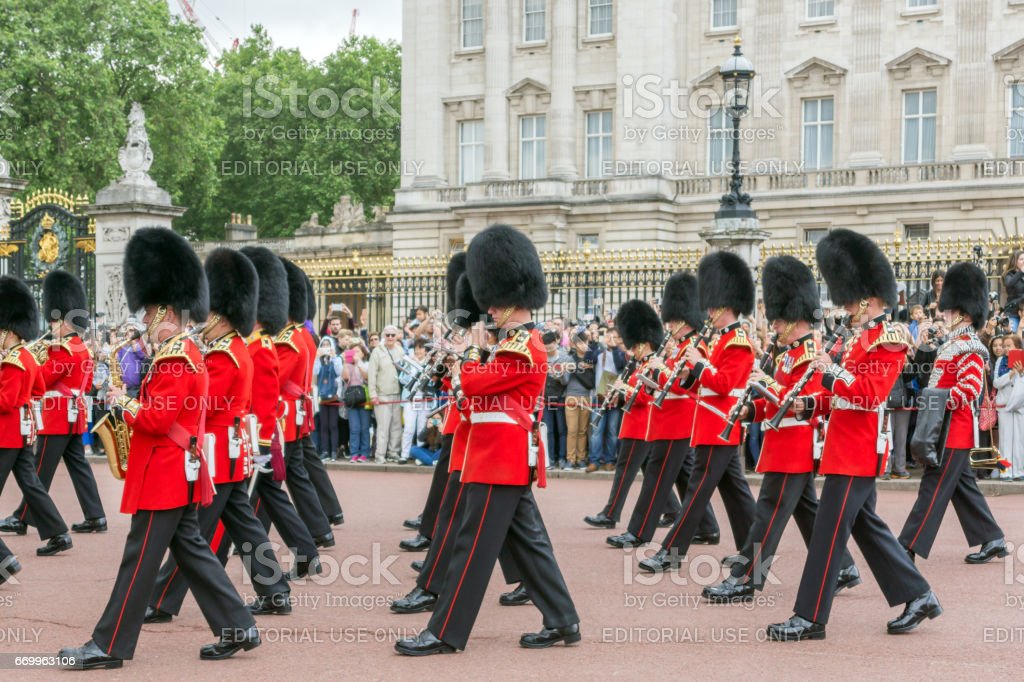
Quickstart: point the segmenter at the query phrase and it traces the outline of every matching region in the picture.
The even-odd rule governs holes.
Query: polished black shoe
[[[114,669],[123,667],[123,660],[108,655],[91,640],[79,648],[62,648],[58,654],[58,658],[62,660],[64,669],[78,669],[82,670],[95,669]]]
[[[725,568],[730,568],[734,565],[746,561],[742,554],[735,554],[733,555],[728,555],[722,559],[722,566]]]
[[[720,542],[720,534],[715,533],[709,534],[698,534],[694,535],[691,544],[696,545],[718,545]]]
[[[584,522],[593,527],[611,529],[616,527],[616,522],[605,514],[602,512],[595,515],[584,517]]]
[[[27,532],[27,525],[13,515],[0,521],[0,532],[9,533],[15,533],[18,535],[25,535]]]
[[[838,576],[834,593],[838,593],[844,589],[852,588],[863,583],[858,568],[853,565],[841,570]]]
[[[261,596],[257,596],[255,602],[248,607],[251,614],[258,616],[265,615],[289,615],[292,611],[292,606],[290,600],[290,593],[284,592],[282,593],[276,593],[267,597]]]
[[[344,524],[344,513],[339,513],[329,517],[329,523],[333,526],[340,526]]]
[[[670,556],[669,551],[663,548],[650,557],[642,560],[638,564],[640,570],[650,573],[660,573],[672,569],[679,569],[680,560],[678,556]]]
[[[171,622],[173,615],[150,606],[147,606],[144,617],[144,624],[159,624]]]
[[[411,552],[424,551],[430,548],[430,539],[418,533],[412,538],[405,539],[399,542],[399,546],[402,550]]]
[[[416,518],[403,520],[403,527],[413,530],[419,530],[421,526],[422,516],[417,516]]]
[[[658,528],[668,528],[674,525],[676,520],[674,516],[670,514],[662,514],[657,524]]]
[[[417,637],[409,639],[403,639],[396,642],[395,649],[397,653],[408,656],[426,656],[436,654],[444,654],[455,653],[455,648],[438,639],[428,630],[424,629]]]
[[[514,590],[500,594],[499,604],[503,606],[516,606],[529,604],[532,601],[523,583],[520,583]]]
[[[422,571],[425,564],[425,560],[415,560],[410,563],[412,569],[418,573]]]
[[[325,534],[314,538],[314,543],[317,548],[327,548],[334,547],[336,543],[334,537],[333,532],[329,532]]]
[[[782,623],[771,624],[767,628],[768,640],[781,641],[822,640],[826,638],[825,625],[812,622],[794,614],[790,619]]]
[[[221,660],[229,658],[239,651],[248,651],[261,645],[261,641],[258,629],[253,626],[246,629],[230,630],[224,632],[217,643],[206,645],[200,649],[200,660]]]
[[[711,604],[721,604],[734,603],[752,600],[755,594],[755,588],[751,582],[741,582],[741,579],[730,575],[722,582],[716,585],[705,587],[702,592],[703,598]]]
[[[627,548],[631,548],[645,543],[643,541],[632,533],[627,531],[627,532],[619,535],[609,536],[606,540],[607,544],[620,549]]]
[[[52,556],[64,551],[71,549],[73,545],[70,535],[65,533],[51,537],[44,546],[37,548],[36,554],[39,556]]]
[[[437,595],[429,592],[417,586],[409,593],[404,597],[393,602],[390,607],[391,612],[401,614],[410,614],[428,611],[432,611],[438,599]]]
[[[307,577],[311,574],[318,575],[323,572],[323,567],[318,556],[310,560],[297,562],[295,566],[292,570],[286,577],[287,580],[294,581]]]
[[[107,521],[105,517],[90,519],[85,519],[84,522],[72,524],[71,531],[75,533],[102,533],[108,530]]]
[[[22,570],[22,566],[14,556],[10,556],[9,558],[0,563],[0,585],[6,583],[9,579]]]
[[[549,629],[544,627],[540,632],[534,633],[524,633],[520,639],[520,646],[525,648],[534,649],[540,649],[547,648],[563,641],[567,646],[581,641],[581,636],[578,623],[567,627]]]
[[[887,623],[887,634],[900,634],[907,633],[917,628],[920,623],[927,619],[934,619],[942,614],[943,610],[934,592],[930,591],[907,603],[901,616]]]
[[[1004,537],[1000,539],[988,542],[981,546],[980,551],[968,554],[965,558],[965,562],[971,564],[982,564],[987,563],[994,558],[1002,558],[1008,556],[1009,552]]]

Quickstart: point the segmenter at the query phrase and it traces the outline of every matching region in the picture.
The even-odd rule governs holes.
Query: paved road
[[[949,514],[930,561],[922,563],[947,612],[909,636],[886,636],[885,621],[899,613],[887,607],[869,571],[863,585],[838,597],[825,642],[782,644],[761,641],[763,625],[789,617],[802,565],[803,547],[795,528],[786,533],[776,571],[780,584],[768,588],[757,608],[710,606],[696,600],[718,559],[730,552],[731,537],[692,560],[692,568],[653,584],[642,584],[633,571],[635,556],[604,546],[605,532],[585,527],[581,516],[598,510],[607,492],[607,480],[558,479],[537,495],[569,585],[583,619],[584,643],[568,650],[526,651],[516,646],[519,633],[541,627],[534,607],[498,607],[501,578],[494,579],[467,650],[457,655],[414,660],[392,654],[394,638],[416,633],[426,622],[426,615],[400,616],[389,613],[386,602],[407,592],[414,578],[408,562],[420,556],[397,551],[402,519],[417,513],[430,479],[416,474],[332,470],[345,509],[347,522],[336,534],[340,543],[330,551],[333,579],[294,587],[295,611],[291,617],[261,619],[265,646],[221,664],[198,661],[198,646],[213,640],[193,600],[187,600],[182,615],[169,625],[144,627],[136,659],[109,679],[196,680],[242,676],[246,679],[318,679],[328,674],[375,679],[449,678],[454,679],[629,679],[680,674],[715,679],[754,674],[765,680],[810,675],[848,678],[875,675],[938,679],[1019,675],[1024,629],[1024,550],[1015,553],[1015,562],[976,567],[961,562],[967,549],[953,513]],[[0,653],[55,653],[60,646],[83,644],[109,595],[128,525],[126,516],[112,513],[110,533],[76,537],[74,550],[54,558],[35,558],[36,537],[5,537],[25,565],[19,584],[0,586]],[[989,498],[1011,540],[1024,538],[1024,496]],[[913,492],[884,491],[879,504],[881,515],[898,529],[913,501]],[[78,520],[79,510],[65,472],[55,482],[56,501],[69,522]],[[120,488],[101,463],[95,465],[107,511],[117,510]],[[0,499],[0,512],[7,514],[18,501],[13,479]],[[229,572],[244,596],[253,596],[236,559]],[[36,679],[48,673],[3,671],[3,679]]]

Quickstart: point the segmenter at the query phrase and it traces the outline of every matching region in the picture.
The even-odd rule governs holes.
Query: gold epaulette
[[[734,346],[739,347],[753,349],[753,347],[747,334],[743,328],[737,328],[734,335],[727,343],[725,347],[729,348]]]
[[[0,364],[11,365],[23,370],[25,370],[24,364],[22,363],[20,355],[20,349],[24,346],[18,345],[10,348]]]
[[[238,335],[234,330],[214,342],[207,349],[207,354],[217,352],[225,353],[232,361],[236,367],[240,367],[239,362],[232,349],[233,341]]]
[[[793,365],[794,368],[811,361],[817,356],[817,347],[815,341],[812,339],[808,339],[803,343],[802,353],[796,360]]]
[[[199,370],[193,359],[187,351],[187,338],[186,334],[181,334],[166,341],[159,349],[153,359],[153,364],[163,361],[174,359],[181,359],[187,362],[194,372],[198,372]]]
[[[529,347],[531,340],[531,335],[529,331],[523,330],[518,330],[498,345],[495,354],[514,354],[522,357],[531,364],[533,363],[533,357]]]
[[[249,335],[244,339],[247,345],[250,345],[261,338],[262,334],[262,330],[256,329]]]
[[[49,358],[49,346],[44,342],[36,342],[31,345],[26,347],[33,356],[38,366],[42,366],[48,362]]]
[[[287,346],[297,353],[300,352],[293,339],[293,332],[296,328],[296,325],[292,324],[293,325],[287,325],[274,339],[274,344]]]
[[[882,332],[876,340],[871,345],[867,351],[870,352],[881,346],[885,346],[893,350],[908,348],[908,344],[904,333],[901,328],[889,322],[884,322],[882,326]]]

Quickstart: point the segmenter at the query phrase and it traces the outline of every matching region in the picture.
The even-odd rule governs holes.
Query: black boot
[[[408,614],[432,611],[438,599],[437,595],[429,592],[417,586],[409,593],[404,597],[393,602],[390,608],[391,612],[402,614]]]
[[[400,541],[399,545],[402,550],[411,552],[424,551],[428,549],[430,545],[430,539],[418,533],[412,538],[405,539]]]
[[[85,519],[84,522],[72,524],[71,531],[75,533],[102,533],[108,530],[107,521],[105,517],[101,517],[93,519]]]
[[[1000,538],[983,544],[980,551],[968,554],[965,558],[965,562],[971,564],[982,564],[987,563],[994,558],[1000,558],[1008,556],[1009,552],[1006,545],[1005,538]]]
[[[694,534],[691,544],[698,545],[718,545],[720,542],[720,534],[716,533],[704,534]]]
[[[71,549],[73,545],[70,535],[65,533],[51,537],[44,546],[38,548],[36,552],[38,556],[52,556],[64,551]]]
[[[122,668],[123,660],[108,655],[91,640],[82,647],[78,648],[62,648],[58,654],[59,659],[65,660],[64,669],[107,669]]]
[[[544,628],[539,633],[525,633],[521,636],[520,645],[525,648],[536,649],[548,648],[558,643],[563,642],[567,645],[575,644],[582,640],[578,624],[565,627],[552,629]]]
[[[410,563],[412,568],[415,572],[421,572],[425,564],[425,560],[415,560]]]
[[[501,593],[499,600],[499,604],[503,606],[514,606],[525,605],[531,603],[531,599],[523,583],[521,583],[510,592]]]
[[[844,589],[852,588],[863,583],[858,568],[854,565],[841,570],[837,579],[837,583],[835,589],[835,594]]]
[[[168,623],[173,619],[173,615],[151,606],[147,606],[144,618],[144,624],[155,624]]]
[[[254,615],[289,615],[292,611],[292,606],[290,602],[290,593],[284,592],[282,593],[276,593],[268,597],[258,596],[253,604],[249,606],[249,611]]]
[[[717,585],[705,587],[702,592],[703,598],[711,604],[723,604],[734,603],[752,600],[755,594],[755,588],[751,582],[741,582],[742,579],[730,575],[722,582]]]
[[[662,548],[654,555],[646,559],[641,560],[638,565],[642,571],[650,573],[660,573],[672,569],[678,569],[681,562],[679,557],[674,554],[671,557],[669,550]]]
[[[920,623],[927,619],[934,619],[944,612],[934,592],[930,591],[907,603],[904,611],[901,616],[887,623],[887,634],[900,634],[907,633],[917,628]]]
[[[344,517],[343,513],[339,513],[328,518],[329,522],[332,526],[340,526],[344,524]]]
[[[437,638],[428,630],[424,629],[416,638],[398,640],[395,645],[395,650],[400,654],[408,656],[424,656],[436,654],[446,654],[455,652],[455,648],[445,643]]]
[[[13,515],[0,521],[0,532],[15,533],[18,535],[25,535],[27,532],[27,525]]]
[[[666,513],[661,515],[657,524],[658,528],[667,528],[672,527],[675,523],[675,517],[671,514]]]
[[[606,540],[607,544],[617,548],[632,548],[644,543],[643,541],[632,533],[628,532],[619,535],[609,536]]]
[[[226,631],[220,638],[218,642],[203,646],[200,650],[200,660],[221,660],[229,658],[239,651],[248,651],[261,645],[261,641],[258,630],[255,626],[242,630]]]
[[[329,532],[325,534],[314,538],[314,543],[317,548],[327,548],[334,547],[336,543],[334,537],[333,532]]]
[[[413,530],[419,530],[421,525],[422,515],[421,515],[411,519],[406,519],[403,523],[403,527]]]
[[[790,619],[782,623],[770,624],[767,629],[768,639],[778,641],[822,640],[826,638],[825,625],[812,622],[794,614]]]
[[[597,513],[599,514],[584,517],[584,521],[589,525],[594,527],[611,529],[616,527],[616,522],[611,518],[607,516],[604,512]]]

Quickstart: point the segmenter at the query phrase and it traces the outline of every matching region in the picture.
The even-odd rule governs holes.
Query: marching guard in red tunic
[[[145,310],[143,321],[155,352],[137,399],[129,397],[122,388],[111,387],[108,396],[131,430],[130,451],[120,511],[132,516],[124,552],[110,599],[90,639],[83,647],[62,649],[58,656],[74,659],[74,668],[115,668],[132,658],[164,553],[170,551],[187,580],[210,627],[220,641],[200,648],[200,658],[211,660],[223,659],[261,644],[253,618],[200,531],[196,507],[212,503],[213,485],[202,445],[206,423],[208,376],[200,351],[187,332],[189,323],[205,321],[209,305],[208,283],[200,261],[184,238],[166,228],[140,228],[127,243],[124,264],[124,278],[129,310]]]
[[[890,606],[907,604],[901,616],[887,623],[890,635],[909,631],[943,611],[928,584],[875,509],[877,476],[884,472],[888,446],[881,430],[886,400],[906,361],[906,338],[902,330],[886,321],[885,306],[896,304],[897,290],[893,268],[872,239],[845,229],[835,229],[818,244],[816,251],[818,267],[825,279],[832,302],[847,309],[853,334],[848,340],[840,364],[820,350],[809,368],[822,373],[823,396],[797,399],[793,406],[798,413],[830,414],[819,471],[826,477],[793,615],[788,621],[767,626],[768,638],[783,641],[824,638],[842,562],[841,557],[852,534]]]
[[[532,481],[545,486],[545,461],[536,418],[546,378],[546,351],[537,329],[533,327],[531,310],[541,308],[547,300],[547,288],[537,251],[526,235],[508,226],[495,225],[475,236],[467,251],[467,275],[477,303],[493,317],[500,338],[492,360],[482,365],[480,347],[469,347],[461,367],[460,388],[469,406],[472,427],[461,477],[465,505],[448,571],[430,622],[417,638],[401,640],[394,646],[399,653],[416,656],[451,652],[465,648],[498,556],[503,550],[520,574],[525,589],[543,615],[543,630],[520,637],[523,648],[544,648],[560,642],[568,644],[580,641],[579,620],[532,492]]]

